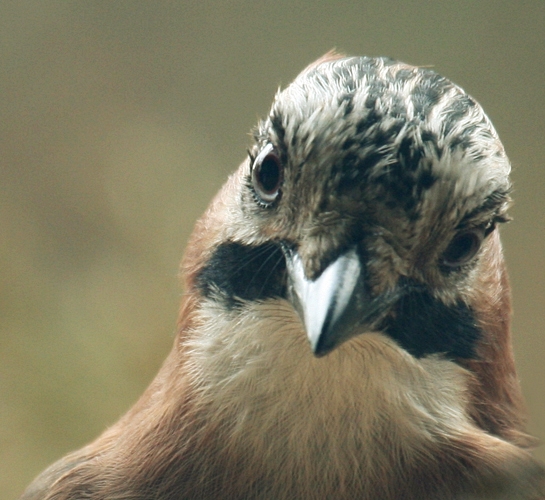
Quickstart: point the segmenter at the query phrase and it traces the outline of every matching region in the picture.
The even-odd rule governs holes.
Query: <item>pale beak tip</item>
[[[335,348],[336,343],[327,342],[329,335],[324,335],[321,331],[314,335],[308,335],[308,339],[310,344],[311,349],[315,357],[319,358],[325,356]]]
[[[330,347],[326,347],[322,345],[318,344],[319,345],[311,345],[313,353],[316,358],[320,358],[325,356],[333,349]]]

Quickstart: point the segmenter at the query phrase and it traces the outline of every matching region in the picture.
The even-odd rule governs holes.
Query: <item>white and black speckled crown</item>
[[[498,212],[504,212],[508,203],[510,165],[496,131],[479,104],[459,87],[430,69],[415,67],[386,58],[351,57],[337,59],[329,58],[306,69],[284,90],[277,93],[269,117],[258,125],[255,136],[258,148],[269,142],[276,146],[286,165],[297,177],[318,176],[328,181],[325,192],[341,194],[358,190],[361,199],[381,200],[391,207],[402,208],[409,217],[436,210],[438,204],[448,204],[448,200],[456,200],[458,207],[450,207],[456,213],[467,213],[482,206],[499,204]]]

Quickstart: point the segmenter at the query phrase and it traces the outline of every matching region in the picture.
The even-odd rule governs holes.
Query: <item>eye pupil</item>
[[[443,263],[450,267],[454,267],[459,266],[468,262],[475,256],[479,249],[482,241],[482,235],[476,231],[470,231],[458,235],[453,238],[443,255]]]
[[[279,188],[280,174],[280,169],[277,158],[272,155],[268,155],[261,163],[256,174],[258,181],[262,190],[267,193],[273,193]]]
[[[281,193],[280,189],[283,179],[283,169],[279,158],[275,152],[273,147],[270,143],[261,151],[255,160],[252,169],[252,186],[259,201],[263,204],[268,206],[278,199]]]

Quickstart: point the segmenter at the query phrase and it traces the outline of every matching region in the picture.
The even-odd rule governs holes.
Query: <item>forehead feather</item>
[[[467,211],[478,205],[488,196],[497,191],[508,192],[510,165],[494,128],[480,106],[459,87],[431,70],[411,66],[384,58],[353,57],[324,62],[304,71],[283,91],[277,94],[268,119],[260,124],[257,135],[258,142],[273,142],[291,164],[314,171],[312,175],[323,175],[349,184],[374,185],[395,195],[405,194],[409,205],[416,206],[423,191],[431,190],[441,197],[454,197],[465,202]]]

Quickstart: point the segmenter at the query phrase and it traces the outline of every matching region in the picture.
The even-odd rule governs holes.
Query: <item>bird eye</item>
[[[259,153],[254,162],[252,168],[252,185],[258,197],[265,205],[269,205],[277,200],[281,192],[280,188],[283,180],[283,169],[279,158],[275,151],[273,145],[269,144]]]
[[[451,267],[458,267],[470,261],[476,254],[480,248],[484,236],[482,231],[474,230],[464,232],[460,233],[454,237],[443,254],[442,260],[445,265]]]

